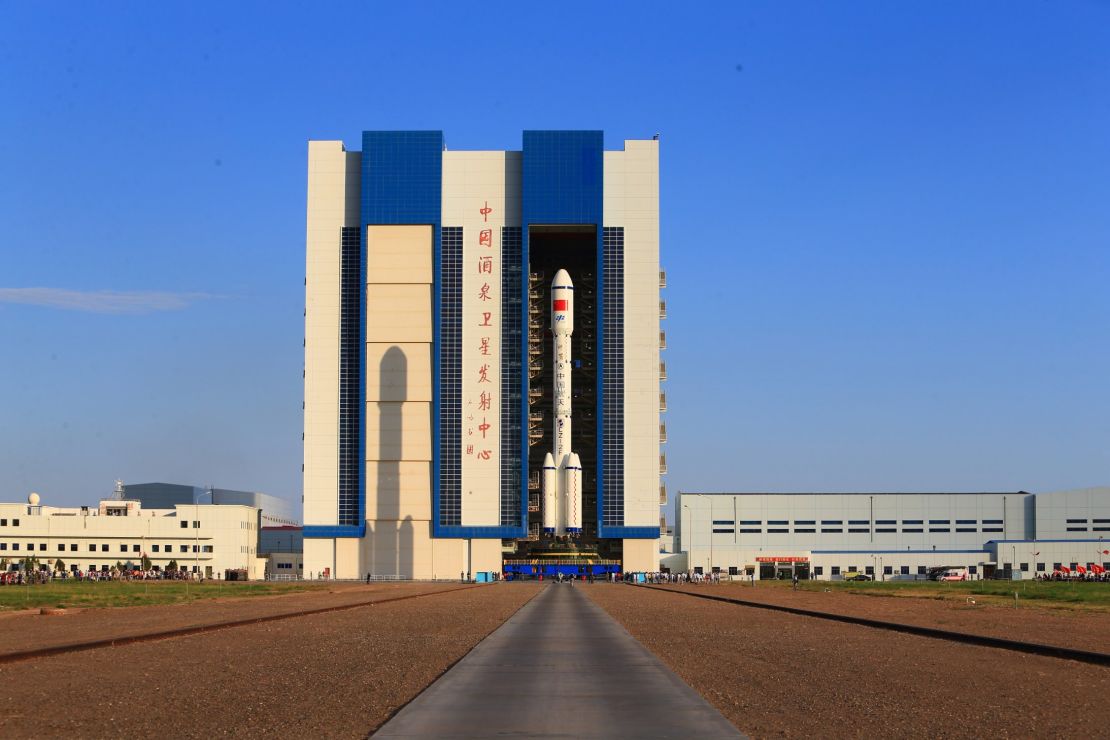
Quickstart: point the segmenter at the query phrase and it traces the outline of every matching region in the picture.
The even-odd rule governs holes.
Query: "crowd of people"
[[[43,585],[52,581],[84,581],[89,582],[112,581],[187,580],[204,580],[202,575],[179,570],[108,570],[99,570],[53,571],[40,569],[24,570],[20,569],[0,573],[0,585]]]

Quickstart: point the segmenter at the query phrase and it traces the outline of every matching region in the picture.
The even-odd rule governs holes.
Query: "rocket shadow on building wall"
[[[379,388],[378,401],[367,408],[368,413],[377,414],[378,444],[375,479],[367,481],[367,485],[375,487],[367,513],[367,527],[365,568],[371,573],[377,575],[401,575],[412,577],[414,570],[414,526],[411,514],[401,518],[403,508],[401,485],[401,461],[404,457],[403,405],[408,399],[408,361],[403,350],[397,346],[391,346],[383,355],[379,365]]]

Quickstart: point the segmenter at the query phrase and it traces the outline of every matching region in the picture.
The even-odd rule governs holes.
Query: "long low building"
[[[1055,571],[1085,569],[1091,564],[1110,570],[1110,487],[1099,487],[1039,494],[1025,492],[927,493],[679,493],[676,505],[676,536],[679,553],[663,560],[671,570],[710,571],[757,578],[835,579],[854,572],[881,580],[919,579],[946,568],[958,570],[971,578],[1030,578]]]
[[[168,509],[143,509],[141,502],[130,500],[102,500],[97,506],[65,508],[41,505],[33,493],[27,503],[0,503],[0,561],[7,560],[9,568],[15,568],[28,557],[35,557],[39,564],[52,570],[59,559],[65,571],[110,571],[117,563],[128,569],[141,567],[144,555],[154,570],[165,571],[173,562],[179,570],[208,577],[222,577],[226,570],[247,570],[250,578],[263,578],[265,562],[257,553],[260,518],[259,510],[254,507],[231,504],[180,504]]]

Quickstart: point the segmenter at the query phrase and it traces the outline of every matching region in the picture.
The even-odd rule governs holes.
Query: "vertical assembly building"
[[[520,574],[658,569],[659,507],[664,501],[662,474],[661,317],[658,214],[658,140],[626,141],[621,150],[605,151],[601,131],[524,131],[522,151],[448,151],[440,131],[364,131],[361,152],[350,152],[338,141],[310,141],[306,262],[304,445],[304,574],[356,579],[367,574],[452,579],[463,572],[503,571]],[[581,512],[581,527],[544,528],[544,463],[554,448],[572,450],[575,476],[569,487]],[[560,334],[557,380],[553,323],[566,300],[552,297],[552,280],[566,271],[573,294],[573,335]],[[569,430],[569,443],[553,444],[561,429]]]

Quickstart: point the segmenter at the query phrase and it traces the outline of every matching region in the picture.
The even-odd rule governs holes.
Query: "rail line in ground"
[[[449,589],[332,606],[205,624],[160,631],[58,645],[22,651],[0,654],[0,665],[51,656],[97,649],[192,635],[294,618],[347,610],[381,604],[462,591],[480,587],[478,584]]]
[[[1110,667],[1110,654],[1079,649],[941,629],[835,613],[823,612],[804,608],[758,602],[710,594],[636,584],[641,588],[748,607],[768,610],[862,626],[943,640],[1069,660]]]

